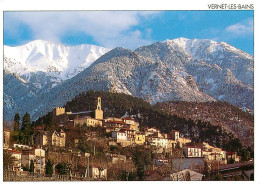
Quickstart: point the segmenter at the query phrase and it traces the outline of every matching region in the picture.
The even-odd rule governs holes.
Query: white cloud
[[[226,31],[231,33],[234,34],[235,34],[235,36],[245,35],[252,34],[253,32],[253,19],[247,19],[245,20],[244,20],[240,22],[233,25],[227,27],[226,30]]]
[[[155,11],[55,11],[42,11],[38,12],[5,12],[4,19],[5,24],[4,29],[7,31],[17,30],[19,23],[26,24],[31,30],[33,35],[33,39],[42,39],[56,42],[60,42],[61,37],[67,33],[65,32],[75,31],[79,31],[84,33],[93,37],[93,39],[101,45],[107,47],[123,46],[129,48],[135,48],[141,44],[150,43],[150,40],[146,40],[140,30],[134,30],[133,27],[138,25],[142,19],[147,19],[159,13]]]

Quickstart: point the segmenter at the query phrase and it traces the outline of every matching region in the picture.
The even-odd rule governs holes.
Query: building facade
[[[95,119],[97,119],[102,120],[103,118],[103,112],[101,108],[101,97],[98,97],[97,102],[97,107],[95,111]]]
[[[137,133],[135,136],[135,143],[139,145],[143,145],[145,142],[145,134],[143,134]]]
[[[5,148],[9,148],[10,144],[10,132],[12,132],[8,129],[4,128],[3,131],[3,147]]]
[[[62,130],[58,131],[60,132],[55,131],[51,132],[47,131],[38,131],[35,136],[35,145],[38,146],[45,146],[50,145],[60,147],[65,147],[66,137],[66,133]]]

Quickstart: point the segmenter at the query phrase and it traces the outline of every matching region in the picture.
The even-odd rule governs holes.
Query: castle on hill
[[[103,111],[101,108],[101,97],[98,97],[97,100],[97,108],[96,108],[94,117],[90,117],[92,116],[90,115],[93,111],[73,112],[66,112],[65,108],[63,107],[56,107],[53,109],[52,116],[52,122],[53,122],[60,125],[60,126],[71,127],[80,126],[84,125],[94,127],[102,126],[103,118]]]

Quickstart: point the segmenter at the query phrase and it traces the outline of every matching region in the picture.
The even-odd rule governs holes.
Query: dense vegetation
[[[192,141],[196,142],[200,142],[204,141],[214,146],[220,147],[228,151],[237,151],[239,155],[246,155],[251,154],[253,157],[253,151],[249,148],[243,147],[239,139],[235,138],[233,134],[229,133],[221,128],[220,126],[214,125],[209,122],[204,122],[203,120],[195,121],[191,119],[187,119],[183,118],[173,115],[154,106],[143,100],[129,95],[116,93],[88,91],[77,96],[72,100],[65,105],[66,111],[78,112],[81,111],[93,110],[96,109],[97,99],[99,95],[102,99],[102,108],[104,112],[104,116],[120,117],[126,114],[136,118],[134,119],[140,123],[141,130],[144,126],[155,127],[166,133],[173,129],[180,131],[182,136],[192,139]],[[46,127],[51,127],[53,126],[50,120],[51,114],[51,113],[45,116],[40,118],[33,125],[45,124]],[[243,157],[244,160],[249,159]]]
[[[223,130],[233,134],[235,137],[239,138],[242,144],[250,146],[252,149],[254,146],[254,119],[253,115],[225,102],[193,102],[175,101],[170,102],[164,102],[156,104],[156,107],[172,115],[175,115],[186,119],[190,119],[197,122],[201,120],[210,122],[212,125],[216,125],[220,126]]]

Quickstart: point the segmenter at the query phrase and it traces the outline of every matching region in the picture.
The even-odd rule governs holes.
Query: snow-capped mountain
[[[22,105],[25,104],[30,103],[32,99],[39,95],[48,91],[55,86],[73,77],[88,67],[97,59],[102,55],[111,50],[111,49],[93,45],[88,45],[84,44],[77,46],[66,46],[59,44],[55,44],[51,42],[40,40],[35,40],[24,45],[16,47],[4,46],[4,116],[10,113],[23,111]]]
[[[100,46],[90,45],[84,45],[84,44],[77,46],[66,46],[59,44],[55,44],[51,42],[39,40],[36,40],[21,46],[16,47],[4,46],[4,55],[5,59],[4,64],[4,69],[19,76],[26,81],[34,84],[38,88],[42,88],[46,83],[42,83],[41,77],[37,75],[44,75],[50,78],[51,87],[53,87],[59,83],[73,77],[88,67],[97,59],[102,55],[111,50]]]
[[[34,119],[51,111],[54,106],[62,106],[78,94],[88,90],[99,90],[124,93],[142,98],[153,104],[159,102],[172,100],[189,101],[213,101],[218,100],[225,101],[238,106],[253,109],[253,56],[250,55],[223,42],[218,42],[204,39],[200,40],[196,39],[193,40],[182,38],[161,42],[157,42],[151,45],[141,47],[133,51],[121,48],[116,48],[103,55],[87,68],[73,77],[69,78],[70,71],[75,71],[75,65],[66,65],[67,67],[63,67],[62,62],[55,62],[55,71],[60,71],[59,75],[63,82],[56,86],[52,86],[45,91],[39,93],[39,88],[27,78],[21,78],[22,73],[14,75],[6,72],[4,80],[4,103],[4,118],[9,119],[13,118],[14,113],[18,112],[22,114],[28,111]],[[44,54],[39,54],[33,52],[36,58],[42,58],[38,61],[44,61],[42,55],[46,58],[58,58],[53,55]],[[32,66],[38,66],[35,68],[41,68],[41,74],[46,74],[46,67],[38,65],[37,62]],[[30,94],[26,96],[16,94],[20,88],[22,94]],[[4,67],[7,71],[11,70],[12,67]],[[75,52],[80,49],[80,46],[76,46]],[[27,63],[22,58],[20,63]],[[51,78],[44,78],[48,82]],[[27,60],[34,57],[28,56]],[[79,57],[72,57],[76,59]]]

